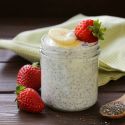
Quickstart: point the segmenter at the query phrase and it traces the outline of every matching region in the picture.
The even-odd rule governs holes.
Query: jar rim
[[[78,45],[78,47],[64,48],[59,47],[51,46],[46,43],[45,44],[46,40],[52,40],[48,37],[49,36],[45,34],[41,39],[41,49],[40,47],[41,52],[47,55],[53,55],[51,54],[55,55],[59,55],[60,57],[60,55],[65,57],[67,55],[71,54],[73,56],[77,56],[75,57],[80,56],[78,57],[82,56],[87,57],[92,57],[96,55],[99,55],[99,45],[98,43],[92,46],[83,46],[79,47]]]

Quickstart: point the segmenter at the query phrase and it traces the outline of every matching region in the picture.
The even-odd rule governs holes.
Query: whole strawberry
[[[19,71],[17,77],[17,84],[22,85],[29,88],[34,88],[32,89],[38,90],[41,86],[41,70],[38,64],[39,63],[33,63],[32,65],[28,64],[23,66]]]
[[[98,40],[99,39],[104,40],[103,36],[106,29],[106,28],[101,27],[101,22],[98,21],[100,20],[94,20],[96,21],[89,19],[88,20],[84,20],[79,23],[76,27],[75,30],[75,34],[78,39],[82,41],[84,41],[90,43],[97,42]]]
[[[19,109],[25,111],[35,113],[39,113],[43,110],[45,106],[40,96],[39,95],[34,89],[30,88],[26,88],[23,86],[17,86],[16,90],[17,96],[16,101],[17,99],[18,107]]]

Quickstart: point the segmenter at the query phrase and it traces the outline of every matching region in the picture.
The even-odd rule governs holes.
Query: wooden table
[[[54,111],[48,108],[47,108],[40,114],[34,114],[22,112],[18,111],[18,109],[16,105],[15,98],[16,97],[14,93],[16,84],[16,76],[19,69],[19,68],[25,64],[30,63],[18,56],[14,53],[10,51],[6,50],[0,49],[0,125],[125,125],[125,119],[113,120],[107,119],[100,116],[99,111],[99,107],[107,102],[117,98],[121,96],[125,91],[125,77],[122,78],[116,81],[112,81],[105,86],[99,88],[99,92],[98,101],[94,106],[89,109],[85,111],[79,112],[66,113],[62,112]],[[8,19],[11,20],[6,19],[2,19],[0,22],[0,37],[3,38],[11,38],[21,31],[50,25],[59,23],[65,20],[66,19],[54,19],[50,18],[52,19]]]

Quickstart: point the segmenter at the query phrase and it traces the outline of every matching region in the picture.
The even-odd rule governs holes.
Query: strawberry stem
[[[21,85],[20,85],[16,87],[16,93],[17,95],[22,91],[27,88]]]
[[[106,28],[104,27],[102,27],[102,23],[98,20],[95,20],[93,24],[93,26],[89,26],[88,28],[90,28],[88,29],[92,31],[93,35],[94,36],[101,40],[104,40],[104,33],[106,30]]]
[[[35,62],[31,65],[34,67],[40,67],[40,62]]]

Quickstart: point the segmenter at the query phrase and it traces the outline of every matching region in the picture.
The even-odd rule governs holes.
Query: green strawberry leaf
[[[17,95],[22,91],[27,88],[21,85],[20,85],[16,87],[16,93]]]
[[[96,37],[101,40],[104,40],[104,33],[106,30],[106,28],[104,27],[102,27],[102,23],[98,20],[95,20],[93,26],[91,26],[87,27],[91,30],[92,30],[93,35]]]
[[[31,65],[34,67],[40,67],[40,62],[35,62]]]

